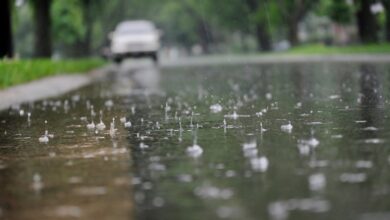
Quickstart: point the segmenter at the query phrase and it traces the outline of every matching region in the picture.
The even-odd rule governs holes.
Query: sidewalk
[[[111,66],[105,66],[105,67],[91,71],[86,74],[73,74],[69,75],[63,74],[45,78],[27,83],[11,87],[4,90],[0,90],[0,110],[3,110],[13,105],[17,105],[23,103],[60,95],[65,93],[79,88],[104,77],[110,72]]]

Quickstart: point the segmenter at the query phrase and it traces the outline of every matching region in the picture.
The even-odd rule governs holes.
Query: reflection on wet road
[[[17,106],[0,113],[0,219],[92,219],[297,219],[390,219],[389,184],[390,180],[388,143],[390,139],[389,114],[390,77],[388,64],[351,64],[343,63],[231,65],[159,68],[148,62],[126,62],[105,80],[58,98]]]

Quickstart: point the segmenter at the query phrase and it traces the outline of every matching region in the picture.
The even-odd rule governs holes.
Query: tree
[[[298,28],[299,22],[301,22],[304,18],[308,11],[312,9],[319,1],[320,0],[277,0],[278,4],[280,8],[280,13],[283,18],[284,21],[287,26],[288,34],[288,38],[291,45],[294,46],[298,44],[299,43],[298,36]]]
[[[385,9],[386,14],[385,29],[386,41],[390,42],[390,0],[383,0],[381,1]]]
[[[50,11],[52,0],[31,0],[34,11],[35,34],[35,57],[51,57],[52,50],[51,31],[51,20]]]
[[[97,15],[101,13],[101,8],[103,1],[99,0],[81,0],[81,7],[84,30],[84,35],[80,42],[80,49],[83,51],[80,53],[82,56],[86,56],[91,55],[92,49],[93,24],[96,21]]]
[[[93,0],[81,0],[82,9],[83,13],[83,18],[85,26],[85,35],[83,40],[82,41],[82,50],[84,51],[84,55],[89,55],[91,52],[91,46],[92,26],[93,20],[92,16],[92,12],[91,1]]]
[[[376,16],[371,12],[371,5],[377,0],[356,0],[357,8],[356,16],[358,32],[360,39],[363,43],[373,43],[378,42],[378,37],[377,33],[378,29],[378,24]]]
[[[200,44],[203,50],[203,52],[207,54],[211,52],[210,46],[213,42],[213,35],[211,26],[207,19],[205,17],[205,8],[204,10],[205,5],[201,4],[200,5],[198,1],[190,1],[186,0],[188,1],[181,1],[182,5],[184,9],[193,19],[195,23],[195,28],[199,38]]]
[[[173,46],[181,46],[190,51],[191,46],[195,44],[200,42],[199,37],[199,33],[196,32],[196,24],[194,20],[191,16],[187,11],[183,10],[183,5],[173,1],[167,1],[164,5],[164,7],[161,7],[158,14],[154,18],[158,26],[164,30],[163,39],[166,45]]]
[[[10,0],[2,0],[0,4],[0,26],[2,30],[2,34],[0,34],[0,58],[7,57],[11,57],[13,56],[12,37],[11,18],[11,14],[10,10],[11,10],[10,4]]]
[[[267,25],[266,18],[266,2],[262,2],[259,0],[245,0],[251,20],[253,20],[256,37],[258,45],[258,49],[261,51],[270,51],[272,47],[271,44],[271,38],[269,33],[269,29]]]
[[[352,15],[353,9],[352,5],[347,3],[347,1],[333,0],[331,0],[325,7],[325,11],[326,15],[328,15],[331,20],[337,23],[342,24],[347,24],[351,23],[352,19]]]

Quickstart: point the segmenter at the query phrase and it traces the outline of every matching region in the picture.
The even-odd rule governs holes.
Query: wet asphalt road
[[[389,125],[390,65],[383,63],[346,63],[340,62],[248,64],[188,65],[158,67],[150,61],[126,61],[104,80],[59,97],[13,107],[0,113],[0,219],[274,219],[390,219],[389,184],[389,151],[390,129]],[[106,128],[97,126],[101,121]]]

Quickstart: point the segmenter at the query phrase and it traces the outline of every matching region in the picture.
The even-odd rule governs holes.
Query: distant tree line
[[[390,41],[390,16],[386,16],[390,11],[390,0],[211,0],[131,0],[112,0],[108,1],[98,0],[1,0],[0,4],[0,22],[1,26],[0,45],[0,57],[12,57],[18,46],[19,42],[31,35],[33,39],[32,57],[53,57],[53,51],[59,51],[67,56],[75,57],[86,56],[98,53],[99,49],[107,42],[107,35],[119,21],[127,19],[148,19],[154,21],[164,32],[164,42],[169,45],[179,45],[188,49],[195,44],[199,44],[206,54],[214,51],[213,47],[227,40],[234,33],[239,33],[243,36],[251,36],[255,41],[259,51],[270,51],[274,42],[282,38],[287,39],[292,46],[299,45],[299,25],[309,13],[313,13],[329,17],[333,22],[344,24],[354,24],[356,28],[361,43],[375,43],[381,41]],[[24,22],[31,22],[33,26],[32,31],[21,30],[21,34],[16,34],[13,25],[19,27]],[[372,6],[380,2],[385,12],[380,15],[373,13]],[[21,1],[31,12],[31,18],[16,5]],[[382,38],[378,34],[381,30],[384,34]],[[16,14],[21,14],[16,20]]]

